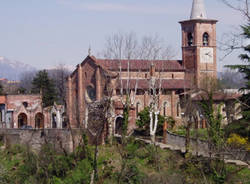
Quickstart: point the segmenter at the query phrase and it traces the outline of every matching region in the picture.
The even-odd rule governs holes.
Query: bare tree
[[[240,12],[240,13],[244,18],[245,20],[249,22],[250,20],[249,7],[250,3],[249,0],[219,0],[221,1],[229,7],[236,11]]]
[[[133,32],[123,33],[119,32],[107,37],[105,47],[106,48],[103,52],[103,56],[106,58],[111,59],[131,59],[154,60],[166,60],[171,59],[177,55],[177,53],[173,48],[172,46],[166,44],[166,43],[163,38],[156,34],[152,36],[153,35],[147,35],[140,38],[138,38],[136,34]]]
[[[225,52],[225,55],[221,58],[219,59],[223,60],[224,59],[234,51],[239,49],[243,49],[245,46],[244,38],[242,34],[242,29],[238,28],[228,33],[224,33],[221,39],[221,41],[218,41],[219,45],[219,49]],[[244,21],[245,21],[247,25],[250,21],[249,7],[250,3],[249,0],[218,0],[222,2],[230,8],[235,11],[239,12],[242,16]]]
[[[142,60],[149,60],[149,67],[150,65],[150,60],[156,60],[171,59],[177,54],[171,46],[165,44],[162,38],[157,35],[151,36],[144,36],[139,40],[134,32],[124,33],[117,33],[107,37],[106,44],[106,49],[104,52],[104,57],[110,59],[115,59],[119,62],[120,68],[119,74],[120,94],[120,99],[123,105],[125,110],[129,111],[131,106],[133,106],[135,101],[135,97],[138,87],[138,81],[139,79],[138,74],[140,71],[138,70],[135,84],[134,89],[130,89],[131,86],[130,83],[131,82],[130,69],[131,60],[135,59]],[[149,90],[156,92],[150,96],[153,99],[150,101],[155,101],[159,96],[159,91],[159,87],[161,81],[159,78],[156,85],[156,79],[151,78],[149,85]],[[126,79],[123,78],[122,75],[124,71],[122,71],[122,60],[124,59],[128,60],[126,61],[127,66]],[[151,108],[154,113],[159,114],[159,105],[156,101],[154,107]],[[156,128],[152,125],[151,133],[155,132]],[[124,117],[125,121],[129,118],[128,117]],[[124,91],[126,91],[126,95],[124,95]],[[129,112],[126,113],[129,115]],[[157,122],[156,125],[157,128]]]
[[[62,104],[65,104],[66,102],[66,80],[70,73],[69,68],[68,70],[64,64],[58,64],[55,68],[55,69],[48,70],[49,75],[55,82],[55,86],[57,90],[58,97],[58,101]]]
[[[31,93],[32,87],[32,83],[33,79],[35,76],[37,72],[38,71],[29,71],[21,74],[20,84],[20,88],[23,88],[25,91],[25,93]]]

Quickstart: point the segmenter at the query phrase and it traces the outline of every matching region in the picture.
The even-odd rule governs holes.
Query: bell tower
[[[180,22],[182,30],[182,55],[184,67],[186,68],[186,78],[190,80],[194,87],[199,87],[203,79],[207,77],[217,77],[216,49],[216,26],[217,20],[208,19],[206,14],[205,7],[203,0],[193,0],[193,4],[190,19]]]

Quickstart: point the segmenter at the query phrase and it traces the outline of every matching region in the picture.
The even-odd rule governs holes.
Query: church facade
[[[170,116],[176,120],[180,125],[182,119],[181,96],[184,92],[199,87],[204,77],[217,77],[216,48],[216,24],[217,20],[207,19],[204,4],[202,0],[194,0],[190,20],[180,21],[182,33],[182,60],[129,60],[99,59],[89,55],[83,61],[68,78],[67,109],[67,114],[69,119],[69,123],[72,128],[85,127],[88,122],[88,107],[90,103],[101,100],[106,96],[111,96],[114,106],[114,112],[112,121],[110,127],[112,127],[112,133],[117,133],[122,121],[123,107],[122,101],[126,98],[126,93],[128,89],[134,97],[132,102],[130,114],[129,129],[135,128],[135,123],[138,112],[149,106],[152,102],[150,96],[149,83],[150,79],[154,78],[160,82],[157,90],[161,90],[159,97],[160,114],[164,116]]]

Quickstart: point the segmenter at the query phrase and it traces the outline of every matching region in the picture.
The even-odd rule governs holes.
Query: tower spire
[[[207,17],[205,9],[204,1],[202,0],[193,0],[193,2],[191,14],[190,19],[207,19]]]

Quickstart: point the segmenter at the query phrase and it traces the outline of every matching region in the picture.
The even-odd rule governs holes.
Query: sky
[[[175,59],[181,59],[181,30],[179,21],[189,19],[192,5],[192,0],[0,0],[0,55],[8,58],[11,60],[16,60],[34,66],[39,69],[54,67],[60,63],[74,66],[81,62],[88,54],[88,52],[90,46],[92,55],[97,55],[105,49],[105,40],[109,35],[119,32],[135,32],[138,36],[145,35],[152,35],[157,34],[164,39],[165,42],[173,47],[178,53]],[[205,0],[205,4],[208,18],[219,20],[217,27],[217,40],[221,39],[223,34],[233,30],[244,22],[238,12],[232,10],[226,6],[219,0]],[[240,63],[236,52],[222,60],[224,53],[218,50],[218,56],[217,61],[218,69],[222,70],[224,64],[231,64]]]

